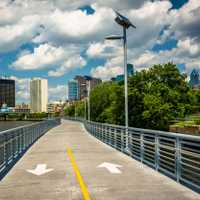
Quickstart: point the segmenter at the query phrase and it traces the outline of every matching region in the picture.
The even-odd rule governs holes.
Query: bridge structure
[[[29,126],[14,129],[10,132],[6,132],[0,133],[0,174],[5,174],[0,183],[0,200],[36,200],[59,200],[63,199],[84,200],[134,200],[200,200],[199,190],[200,184],[199,185],[200,167],[199,162],[200,156],[199,145],[200,141],[198,137],[186,136],[178,134],[147,130],[130,128],[128,136],[128,143],[129,151],[125,151],[127,143],[127,140],[124,127],[85,121],[84,123],[70,120],[62,120],[61,124],[57,121],[41,122],[36,125]],[[9,163],[15,163],[6,175],[5,170],[9,164]],[[22,155],[23,151],[23,155],[16,163],[16,159],[17,155]]]

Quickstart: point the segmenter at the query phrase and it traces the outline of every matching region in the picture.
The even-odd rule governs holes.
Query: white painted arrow
[[[33,170],[27,170],[28,172],[33,174],[39,176],[54,170],[55,169],[47,169],[47,165],[45,164],[37,164],[36,168]]]
[[[98,168],[106,168],[110,173],[115,174],[121,174],[122,172],[117,168],[121,168],[122,166],[117,164],[106,162],[103,163],[98,166]]]

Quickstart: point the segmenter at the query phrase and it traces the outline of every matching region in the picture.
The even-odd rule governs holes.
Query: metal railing
[[[58,118],[56,119],[52,119],[46,120],[28,125],[23,126],[15,128],[0,132],[0,179],[1,179],[13,164],[17,161],[19,157],[23,155],[23,154],[36,140],[44,134],[50,129],[60,124],[60,119]]]
[[[182,134],[160,131],[151,130],[135,128],[128,128],[128,147],[129,151],[127,153],[127,148],[126,144],[127,138],[126,130],[124,126],[119,126],[88,121],[85,121],[80,118],[76,119],[76,120],[84,122],[85,128],[94,136],[105,143],[122,152],[150,166],[158,171],[163,173],[168,176],[174,179],[178,182],[187,186],[199,192],[200,192],[200,137]]]

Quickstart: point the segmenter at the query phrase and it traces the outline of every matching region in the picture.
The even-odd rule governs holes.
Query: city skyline
[[[32,77],[39,77],[48,79],[49,85],[49,97],[50,101],[60,99],[65,100],[67,92],[67,82],[77,75],[89,75],[100,78],[104,80],[109,79],[123,72],[122,53],[122,46],[120,42],[105,42],[104,37],[109,34],[120,34],[121,30],[113,21],[114,17],[114,13],[113,9],[120,10],[128,16],[137,27],[132,33],[128,31],[128,39],[129,43],[128,50],[128,62],[132,63],[137,71],[149,67],[154,64],[171,61],[175,62],[181,71],[185,72],[189,75],[193,68],[200,69],[199,58],[200,51],[199,42],[199,33],[192,30],[198,30],[198,17],[197,12],[199,5],[198,0],[164,1],[125,1],[119,6],[118,0],[114,4],[107,1],[103,3],[97,0],[93,1],[76,1],[76,3],[58,3],[51,1],[48,4],[47,1],[39,2],[40,8],[38,12],[38,2],[30,2],[26,3],[20,0],[11,1],[5,0],[0,2],[0,9],[3,16],[0,21],[0,65],[1,73],[7,75],[16,80],[16,98],[18,103],[23,102],[29,102],[29,82]],[[16,17],[14,17],[16,13],[21,13]]]

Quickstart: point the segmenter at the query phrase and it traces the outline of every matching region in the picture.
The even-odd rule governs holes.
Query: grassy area
[[[177,119],[171,123],[171,125],[169,129],[171,132],[175,132],[184,134],[188,134],[193,135],[200,136],[200,116],[199,114],[193,115],[195,114],[188,116],[182,119]]]
[[[174,122],[173,125],[178,126],[182,126],[180,127],[187,126],[200,125],[200,114],[192,114],[194,115],[190,115],[185,118],[181,120],[181,119],[177,121]]]
[[[196,121],[181,121],[176,123],[173,125],[178,126],[183,126],[181,127],[185,126],[189,126],[196,125],[195,122]]]
[[[192,120],[200,120],[200,115],[191,115],[188,117]]]

